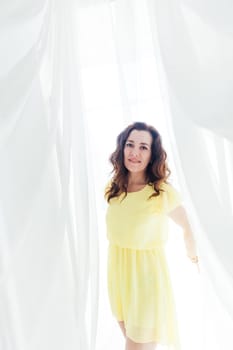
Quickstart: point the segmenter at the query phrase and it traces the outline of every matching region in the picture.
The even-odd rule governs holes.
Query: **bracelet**
[[[196,257],[190,258],[193,263],[198,263],[198,256],[194,256]]]

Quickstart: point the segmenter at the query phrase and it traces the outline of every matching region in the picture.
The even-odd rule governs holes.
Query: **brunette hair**
[[[167,154],[162,146],[162,142],[161,137],[159,133],[154,127],[142,122],[135,122],[127,127],[118,135],[117,140],[117,146],[115,151],[111,155],[109,159],[113,166],[113,171],[112,169],[113,176],[110,185],[106,190],[105,195],[109,203],[111,198],[117,197],[123,193],[127,194],[128,171],[124,165],[124,150],[125,144],[130,134],[133,130],[146,131],[150,133],[152,137],[151,152],[151,158],[146,170],[147,183],[153,185],[155,193],[151,196],[157,196],[164,190],[160,189],[160,185],[162,182],[166,182],[171,172],[166,162]]]

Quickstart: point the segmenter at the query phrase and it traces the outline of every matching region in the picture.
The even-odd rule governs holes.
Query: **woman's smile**
[[[133,130],[130,134],[126,142],[124,149],[124,164],[127,169],[130,173],[141,173],[144,179],[144,174],[150,160],[151,156],[151,151],[152,137],[148,131]]]

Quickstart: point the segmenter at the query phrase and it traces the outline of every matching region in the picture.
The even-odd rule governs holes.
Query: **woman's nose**
[[[137,157],[139,154],[139,150],[138,149],[134,147],[133,149],[132,147],[130,154],[133,156]]]

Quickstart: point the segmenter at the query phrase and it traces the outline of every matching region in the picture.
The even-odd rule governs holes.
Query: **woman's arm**
[[[183,228],[184,240],[185,245],[187,253],[187,256],[193,261],[191,262],[197,263],[198,261],[196,246],[195,240],[191,229],[190,223],[189,223],[185,208],[183,206],[179,206],[176,208],[168,214],[171,219],[177,224]]]

